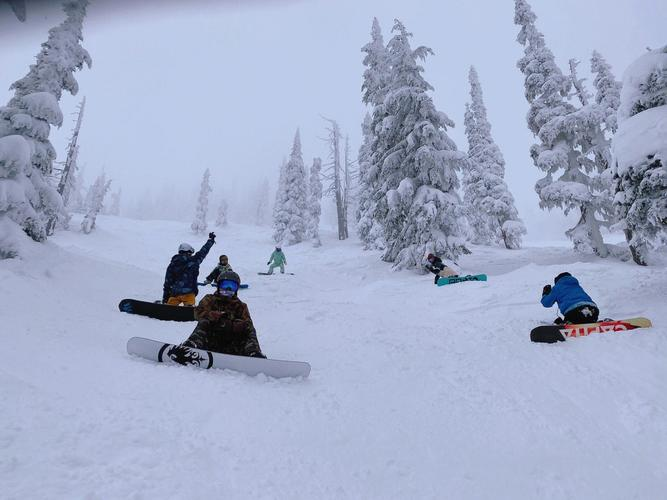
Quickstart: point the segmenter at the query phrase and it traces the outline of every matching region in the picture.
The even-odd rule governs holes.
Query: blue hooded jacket
[[[541,302],[544,307],[550,307],[556,302],[560,311],[564,315],[576,307],[586,305],[597,306],[586,292],[582,288],[579,284],[578,280],[572,276],[562,276],[552,288],[550,293],[543,296]]]
[[[165,301],[170,297],[191,293],[198,294],[197,282],[200,265],[207,255],[215,240],[209,239],[195,255],[189,255],[185,253],[180,253],[173,256],[166,272],[163,290],[163,301]]]

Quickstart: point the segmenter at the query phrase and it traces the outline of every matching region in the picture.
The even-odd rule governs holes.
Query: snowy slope
[[[47,244],[31,246],[24,260],[0,260],[0,315],[3,343],[0,371],[0,497],[10,499],[293,498],[580,498],[593,499],[664,498],[667,486],[667,270],[663,267],[642,268],[615,260],[583,259],[566,247],[532,247],[516,251],[479,247],[459,262],[462,272],[487,272],[490,280],[435,288],[430,277],[407,272],[395,273],[373,253],[363,252],[355,241],[339,242],[326,233],[320,250],[305,244],[285,248],[291,276],[257,276],[271,253],[270,229],[233,225],[218,233],[218,242],[202,267],[202,276],[211,269],[222,252],[251,288],[242,292],[253,316],[263,350],[270,357],[309,361],[313,368],[309,380],[277,380],[153,363],[128,356],[124,345],[131,335],[181,342],[195,324],[171,323],[119,313],[116,305],[121,298],[159,299],[165,266],[181,241],[202,245],[183,223],[100,217],[94,233],[58,232]],[[540,307],[541,287],[565,269],[577,276],[608,317],[644,315],[653,319],[655,328],[616,335],[597,335],[554,345],[529,343],[528,331],[539,322],[552,320],[557,312]]]

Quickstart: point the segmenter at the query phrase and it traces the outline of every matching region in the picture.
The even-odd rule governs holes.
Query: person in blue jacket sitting
[[[550,307],[556,302],[559,309],[564,316],[564,320],[559,317],[553,322],[559,324],[564,323],[577,324],[597,322],[599,315],[599,310],[596,304],[580,285],[577,279],[567,272],[563,272],[556,276],[554,280],[554,287],[548,284],[544,286],[542,294],[541,302],[544,307]]]

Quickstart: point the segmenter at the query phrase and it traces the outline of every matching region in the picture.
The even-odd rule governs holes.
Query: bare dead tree
[[[59,170],[61,173],[57,191],[62,196],[63,206],[67,205],[70,192],[72,178],[77,168],[76,162],[79,148],[78,143],[78,138],[84,112],[86,99],[84,97],[78,107],[78,117],[68,145],[67,156],[63,168]],[[47,234],[52,236],[57,220],[57,216],[53,216],[49,221],[47,228]]]
[[[344,169],[340,159],[341,137],[340,128],[335,120],[323,118],[331,124],[331,127],[327,129],[329,133],[328,138],[330,153],[330,161],[325,165],[326,169],[322,177],[329,182],[329,183],[323,194],[334,198],[336,203],[339,240],[345,240],[348,236],[344,189],[345,175]]]

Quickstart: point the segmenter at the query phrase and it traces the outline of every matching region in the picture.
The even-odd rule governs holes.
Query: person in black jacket
[[[424,267],[430,272],[434,273],[435,275],[434,283],[437,284],[439,277],[457,276],[457,273],[443,263],[442,259],[438,257],[431,253],[429,253],[427,257],[427,263]]]
[[[178,254],[173,256],[166,272],[163,290],[163,303],[171,305],[178,305],[183,304],[187,306],[194,306],[196,294],[198,293],[197,282],[200,265],[207,255],[212,246],[215,242],[216,235],[211,232],[207,241],[197,253],[194,253],[194,248],[185,242],[180,245]]]

